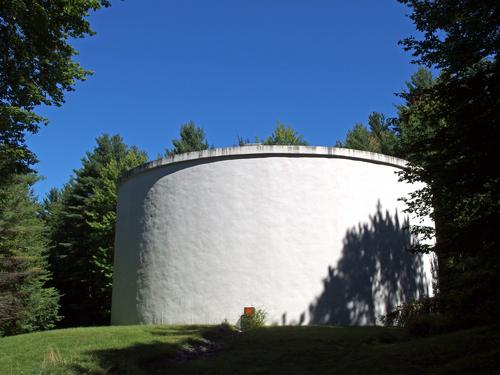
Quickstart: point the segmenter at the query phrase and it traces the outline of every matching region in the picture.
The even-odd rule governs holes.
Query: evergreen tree
[[[37,179],[33,174],[10,175],[9,181],[4,180],[0,189],[0,336],[51,328],[58,319],[59,295],[55,289],[47,286],[51,276],[47,270],[45,229],[44,223],[39,217],[40,208],[33,196],[31,187]]]
[[[369,117],[368,123],[369,125],[369,129],[360,123],[356,124],[347,134],[344,142],[337,142],[336,146],[372,152],[380,153],[393,156],[399,156],[398,149],[398,138],[390,120],[385,118],[383,114],[374,111]]]
[[[304,140],[302,135],[298,134],[291,126],[285,126],[282,122],[278,122],[276,127],[272,134],[262,143],[265,145],[308,145],[307,141]]]
[[[39,106],[63,105],[65,92],[73,90],[76,81],[85,79],[91,72],[84,69],[73,58],[78,52],[68,43],[69,39],[81,38],[94,34],[87,19],[89,12],[110,5],[107,0],[51,1],[6,0],[1,2],[0,9],[0,333],[9,334],[49,328],[57,318],[58,294],[53,288],[47,288],[46,284],[51,278],[46,269],[44,229],[37,206],[31,192],[31,187],[35,180],[32,167],[37,161],[36,157],[26,144],[26,134],[36,134],[41,124],[47,124],[48,120],[34,111]]]
[[[180,129],[180,139],[176,139],[172,140],[174,148],[172,150],[166,149],[166,156],[171,156],[176,154],[180,154],[189,152],[205,150],[209,148],[208,142],[207,142],[203,128],[197,127],[193,121],[189,121],[188,123],[182,125]]]
[[[128,170],[147,161],[147,155],[135,147],[127,147],[120,136],[103,135],[97,138],[97,146],[82,159],[82,167],[75,171],[75,175],[59,194],[52,191],[46,201],[46,219],[51,229],[50,234],[52,247],[50,261],[54,274],[54,285],[63,293],[62,302],[63,325],[92,325],[109,323],[111,296],[117,192],[120,175]]]
[[[353,149],[374,152],[372,145],[370,141],[371,136],[370,132],[366,126],[361,123],[356,123],[352,129],[347,132],[346,138],[344,142],[338,140],[335,147],[340,147]]]

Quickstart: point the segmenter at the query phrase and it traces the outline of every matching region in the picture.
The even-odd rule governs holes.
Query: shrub
[[[436,316],[439,312],[439,299],[437,295],[433,297],[425,297],[421,299],[402,304],[403,305],[396,306],[394,310],[379,318],[383,325],[387,327],[393,326],[402,327],[407,327],[408,323],[414,319],[421,316]]]
[[[407,322],[405,327],[412,336],[422,337],[439,334],[451,331],[454,327],[449,319],[443,316],[439,315],[435,315],[423,314],[425,315],[416,316],[409,320]]]
[[[245,331],[261,327],[263,327],[265,324],[267,313],[262,309],[256,309],[253,314],[245,314],[241,316],[239,324],[242,331]]]
[[[381,322],[386,326],[405,327],[412,336],[422,337],[451,331],[457,328],[453,321],[448,317],[439,313],[439,300],[438,295],[431,297],[426,297],[419,300],[413,301],[397,306],[395,309],[384,316],[380,317]]]

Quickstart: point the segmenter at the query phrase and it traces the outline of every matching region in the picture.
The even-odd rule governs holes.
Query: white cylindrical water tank
[[[399,180],[397,173],[404,165],[404,160],[373,153],[335,148],[300,146],[258,146],[215,149],[179,155],[149,163],[130,171],[121,182],[118,199],[112,308],[112,324],[164,323],[173,324],[236,322],[246,305],[261,308],[267,312],[269,323],[288,324],[375,324],[378,316],[396,305],[431,293],[431,266],[428,258],[412,254],[407,250],[412,240],[407,230],[408,219],[403,212],[405,206],[399,199],[416,188]]]

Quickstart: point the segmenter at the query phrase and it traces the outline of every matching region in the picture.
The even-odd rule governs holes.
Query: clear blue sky
[[[380,111],[392,116],[398,98],[393,95],[404,87],[404,83],[417,68],[410,64],[411,56],[397,45],[398,40],[415,33],[413,23],[404,15],[409,11],[394,0],[357,0],[350,1],[328,0],[219,0],[215,1],[197,0],[141,1],[113,1],[113,6],[91,15],[90,20],[97,35],[73,42],[83,66],[96,72],[88,80],[77,84],[74,92],[68,93],[65,104],[59,108],[42,108],[41,113],[49,118],[51,124],[29,138],[29,145],[41,161],[36,168],[45,179],[35,185],[35,191],[41,199],[51,187],[61,187],[81,164],[81,158],[94,147],[96,137],[103,133],[123,135],[126,143],[144,149],[152,160],[171,145],[171,140],[177,137],[180,124],[192,120],[205,129],[209,142],[216,146],[229,146],[236,143],[238,135],[249,138],[269,136],[278,120],[294,127],[313,145],[333,145],[357,122],[365,123],[371,111]]]

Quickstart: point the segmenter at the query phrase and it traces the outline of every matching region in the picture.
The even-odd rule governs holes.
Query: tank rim
[[[121,176],[120,183],[142,173],[155,169],[174,164],[203,159],[233,159],[249,157],[255,158],[262,157],[309,157],[349,159],[391,166],[400,169],[404,168],[408,163],[406,160],[395,157],[377,153],[352,149],[335,147],[313,146],[259,145],[251,145],[247,146],[241,146],[216,148],[174,155],[153,160],[138,166],[127,171]]]

